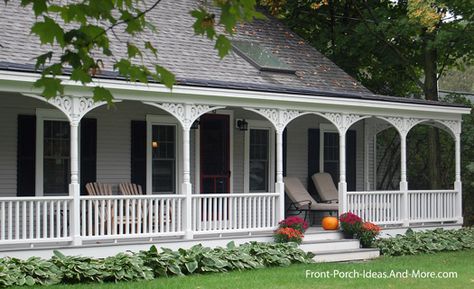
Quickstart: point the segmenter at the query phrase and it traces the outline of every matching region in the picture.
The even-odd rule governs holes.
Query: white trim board
[[[183,145],[182,140],[182,135],[183,131],[177,119],[171,116],[167,115],[146,115],[146,140],[147,144],[146,153],[146,182],[147,186],[146,190],[146,194],[149,195],[153,194],[152,187],[152,125],[169,125],[175,127],[175,162],[176,160],[175,169],[176,167],[175,175],[176,177],[175,182],[175,188],[176,194],[180,194],[182,179],[183,172],[182,163],[182,154],[180,153],[180,149]]]
[[[249,166],[250,158],[250,129],[263,129],[268,130],[269,141],[268,162],[269,160],[268,175],[268,192],[273,192],[275,184],[275,131],[272,125],[268,121],[258,120],[251,120],[245,119],[248,123],[248,129],[244,135],[244,193],[250,193],[249,184],[249,174],[250,170]]]
[[[44,196],[44,120],[53,121],[59,121],[70,122],[63,113],[56,109],[44,109],[36,108],[36,143],[35,150],[36,148],[35,161],[35,196]],[[78,143],[80,144],[80,139],[77,139]],[[66,190],[65,195],[69,194]]]

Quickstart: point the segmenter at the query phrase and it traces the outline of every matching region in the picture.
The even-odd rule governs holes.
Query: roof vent
[[[296,71],[289,66],[269,51],[265,49],[258,44],[250,41],[233,40],[232,43],[235,52],[238,54],[261,71],[278,72],[294,74]]]

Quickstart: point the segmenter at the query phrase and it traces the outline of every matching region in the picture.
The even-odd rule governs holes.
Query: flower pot
[[[355,234],[349,232],[343,231],[342,231],[344,239],[354,239],[356,238]]]

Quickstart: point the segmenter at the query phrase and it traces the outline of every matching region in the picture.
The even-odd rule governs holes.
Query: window
[[[262,71],[268,71],[290,73],[295,73],[295,70],[290,67],[279,59],[269,51],[266,50],[256,43],[251,42],[247,41],[243,41],[233,40],[232,43],[234,50],[242,57],[247,61]]]
[[[323,152],[323,156],[322,160],[323,164],[323,171],[328,173],[332,175],[333,180],[339,180],[339,134],[335,132],[323,132],[323,144],[322,148]]]
[[[269,131],[265,129],[250,129],[249,162],[249,190],[253,192],[267,192],[269,183]]]
[[[68,187],[70,180],[70,130],[69,123],[65,121],[51,120],[43,120],[43,194],[47,196],[64,195],[68,193]]]
[[[176,193],[176,125],[152,125],[152,144],[151,142],[152,150],[152,193]]]

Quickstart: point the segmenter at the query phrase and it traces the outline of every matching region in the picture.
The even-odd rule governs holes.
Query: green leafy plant
[[[433,253],[443,251],[453,251],[474,248],[474,229],[468,228],[456,230],[447,230],[439,229],[420,232],[416,232],[408,229],[405,235],[399,235],[390,238],[378,239],[375,243],[376,247],[380,248],[382,254],[391,256],[412,255],[423,253]]]
[[[120,281],[145,280],[150,280],[154,277],[152,269],[149,267],[144,265],[144,261],[138,255],[131,253],[120,253],[116,255],[104,259],[104,266],[106,274],[105,280],[117,282]]]
[[[62,281],[66,283],[98,282],[102,282],[105,276],[104,271],[105,271],[105,267],[102,259],[95,259],[87,257],[71,256],[66,256],[58,251],[54,251],[54,255],[51,259],[52,263],[56,265],[62,273]]]
[[[37,285],[50,285],[58,283],[61,279],[61,272],[52,262],[36,257],[30,257],[29,259],[23,260],[15,258],[7,258],[5,264],[7,271],[5,272],[8,276],[4,279],[9,279],[14,276],[14,282],[9,281],[3,282],[0,279],[0,284],[5,283],[13,283],[9,285],[20,285],[18,286],[26,285],[30,286]]]
[[[379,234],[381,230],[382,229],[378,226],[370,222],[364,222],[361,227],[360,231],[357,233],[357,237],[360,241],[360,243],[362,247],[367,248],[372,247],[373,244],[376,238]]]
[[[158,250],[154,245],[147,251],[121,253],[107,258],[93,258],[73,256],[66,256],[56,250],[50,261],[34,257],[24,260],[9,258],[0,259],[0,287],[31,285],[48,285],[61,283],[110,282],[144,280],[175,275],[185,275],[197,273],[218,272],[225,272],[233,270],[243,270],[274,266],[286,266],[293,263],[312,263],[312,254],[304,252],[293,243],[281,244],[252,242],[237,246],[232,241],[224,248],[208,248],[199,244],[187,249],[180,249],[176,251],[164,248]]]

